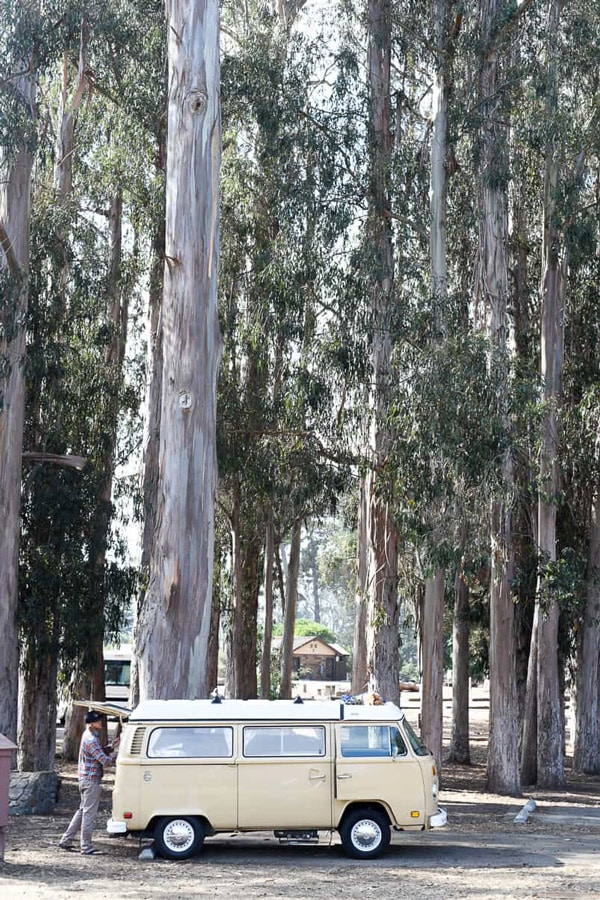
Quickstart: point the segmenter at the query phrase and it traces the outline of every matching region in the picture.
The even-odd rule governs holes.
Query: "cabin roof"
[[[332,651],[336,655],[344,657],[349,656],[349,652],[339,644],[326,641],[323,637],[319,636],[295,636],[293,640],[293,653],[298,655],[298,651],[307,644],[311,642],[319,642],[326,648]],[[272,646],[276,648],[280,647],[282,643],[282,637],[278,636],[272,639]]]

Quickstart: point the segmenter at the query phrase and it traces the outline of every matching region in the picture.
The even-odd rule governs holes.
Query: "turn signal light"
[[[418,811],[414,811],[414,810],[410,812],[411,818],[419,818],[420,816],[420,812]]]

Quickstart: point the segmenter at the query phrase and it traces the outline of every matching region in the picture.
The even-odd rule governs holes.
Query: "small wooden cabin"
[[[328,681],[343,681],[347,679],[349,653],[338,644],[326,642],[323,638],[314,636],[294,637],[293,658],[293,676],[298,679]]]

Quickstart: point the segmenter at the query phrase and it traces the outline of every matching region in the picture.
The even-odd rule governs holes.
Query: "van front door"
[[[332,756],[330,748],[330,726],[322,723],[313,725],[303,723],[299,725],[242,725],[242,752],[238,760],[238,828],[243,829],[320,829],[332,828]]]
[[[420,765],[410,754],[405,741],[397,726],[388,724],[352,724],[340,723],[336,728],[336,767],[335,790],[336,799],[340,801],[381,802],[391,809],[397,825],[419,827],[426,823],[424,788]]]

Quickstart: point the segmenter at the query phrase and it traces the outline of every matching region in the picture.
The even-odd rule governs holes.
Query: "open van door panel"
[[[123,719],[128,719],[131,715],[133,710],[116,703],[106,701],[84,700],[77,700],[72,703],[77,706],[96,711],[108,716]]]

